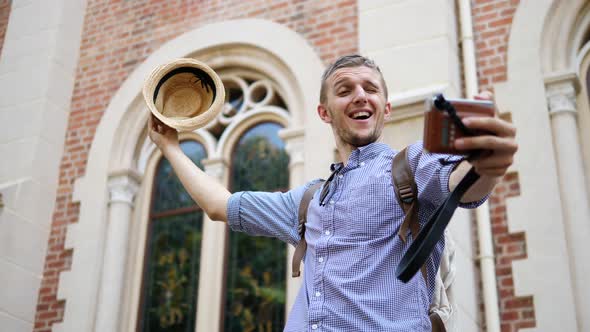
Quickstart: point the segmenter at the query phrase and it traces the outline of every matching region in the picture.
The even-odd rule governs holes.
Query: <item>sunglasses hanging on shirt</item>
[[[326,205],[325,200],[328,195],[330,188],[331,182],[336,174],[341,170],[342,165],[334,165],[332,168],[332,172],[330,176],[326,181],[323,186],[320,196],[319,201],[320,206],[324,206]]]

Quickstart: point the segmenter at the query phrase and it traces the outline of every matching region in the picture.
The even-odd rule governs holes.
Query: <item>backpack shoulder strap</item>
[[[406,235],[409,228],[414,241],[417,237],[420,229],[418,218],[418,210],[419,206],[418,195],[418,191],[412,170],[408,162],[408,148],[406,147],[395,155],[392,162],[392,180],[394,187],[396,199],[404,211],[405,216],[399,231],[398,235],[404,243],[407,241]],[[421,271],[425,281],[427,280],[427,275],[425,265],[422,265]]]
[[[307,211],[314,194],[321,186],[325,182],[322,180],[311,186],[306,190],[300,203],[298,213],[298,232],[300,236],[300,240],[296,248],[293,256],[292,265],[292,277],[296,277],[300,276],[300,266],[307,247],[307,244],[305,238],[305,226],[307,219]]]
[[[418,215],[418,193],[417,186],[414,180],[414,175],[408,162],[407,157],[407,147],[395,155],[392,164],[392,181],[394,186],[396,199],[404,211],[405,217],[398,234],[404,243],[407,241],[406,236],[409,227],[413,237],[415,239],[419,230],[419,224],[417,219]]]

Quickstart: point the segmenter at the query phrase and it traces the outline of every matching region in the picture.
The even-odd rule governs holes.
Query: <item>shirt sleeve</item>
[[[256,236],[264,236],[277,238],[284,242],[296,245],[299,241],[299,235],[297,231],[298,221],[298,209],[305,190],[315,183],[320,180],[313,181],[284,193],[278,192],[258,192],[250,191],[238,192],[231,195],[229,199],[227,209],[228,223],[232,231],[244,232],[249,235]]]
[[[415,175],[415,179],[418,189],[420,204],[429,204],[431,208],[435,208],[439,206],[450,193],[449,188],[449,181],[451,173],[455,168],[463,159],[463,157],[455,155],[428,153],[423,150],[422,142],[417,142],[409,147],[408,154],[408,161]],[[482,204],[487,198],[489,194],[479,201],[466,203],[460,203],[459,206],[463,208],[475,208]]]

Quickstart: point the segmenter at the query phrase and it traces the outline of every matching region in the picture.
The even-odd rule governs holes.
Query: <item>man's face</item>
[[[345,144],[354,148],[366,145],[376,141],[380,137],[384,124],[384,119],[391,112],[390,105],[386,100],[380,74],[374,69],[363,66],[357,67],[347,67],[336,70],[326,81],[326,102],[318,106],[318,113],[324,122],[331,124],[337,141],[341,144]]]

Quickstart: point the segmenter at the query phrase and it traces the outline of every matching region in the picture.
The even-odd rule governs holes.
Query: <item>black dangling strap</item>
[[[446,100],[442,94],[439,94],[435,97],[434,104],[437,109],[441,111],[445,111],[453,121],[458,128],[467,136],[475,136],[476,133],[472,130],[464,125],[464,124],[457,114],[456,110],[452,104]]]
[[[396,277],[404,283],[408,282],[424,264],[430,255],[436,244],[441,239],[450,220],[459,204],[461,198],[467,191],[480,177],[472,166],[469,171],[454,190],[436,210],[414,240],[402,258],[396,270]],[[459,118],[453,105],[449,102],[441,94],[435,97],[434,105],[440,110],[446,112],[455,123],[458,128],[464,132],[466,136],[472,136],[476,134],[473,131],[465,126],[461,119]],[[484,151],[476,150],[470,153],[467,160],[472,160],[480,155]],[[440,159],[441,164],[446,165],[446,160]]]
[[[472,184],[476,182],[479,176],[472,167],[467,174],[453,191],[437,209],[425,225],[402,258],[396,270],[396,277],[404,283],[408,282],[417,272],[421,268],[444,233],[444,231],[450,220],[462,197]]]
[[[443,94],[439,94],[434,98],[434,103],[435,107],[439,110],[447,113],[450,118],[459,129],[463,132],[465,136],[475,136],[478,134],[471,129],[465,126],[462,120],[457,114],[456,110],[452,104],[444,98]],[[474,150],[469,153],[467,160],[472,160],[478,158],[483,152],[483,150]],[[448,162],[439,160],[444,166]]]

